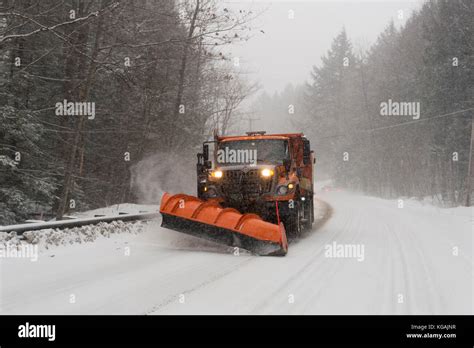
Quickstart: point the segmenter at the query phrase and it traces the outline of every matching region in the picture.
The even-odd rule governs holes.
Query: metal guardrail
[[[101,222],[123,221],[146,220],[151,220],[159,216],[159,212],[153,213],[146,212],[148,213],[129,214],[125,213],[119,213],[118,215],[106,216],[102,216],[90,218],[79,218],[75,219],[45,222],[26,223],[14,225],[0,226],[0,232],[16,232],[21,234],[26,231],[54,228],[67,228],[84,226],[97,224]]]

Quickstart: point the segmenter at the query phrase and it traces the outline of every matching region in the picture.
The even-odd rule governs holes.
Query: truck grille
[[[272,185],[272,179],[263,179],[260,177],[258,169],[253,169],[246,172],[239,170],[229,170],[223,172],[222,189],[223,193],[228,196],[237,195],[241,195],[245,198],[255,198],[262,194],[270,192]]]

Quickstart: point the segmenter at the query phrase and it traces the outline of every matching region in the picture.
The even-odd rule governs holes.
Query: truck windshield
[[[273,139],[269,140],[240,140],[223,142],[218,145],[217,158],[217,164],[222,165],[251,164],[264,163],[281,164],[283,160],[289,158],[288,149],[288,142],[285,140]]]

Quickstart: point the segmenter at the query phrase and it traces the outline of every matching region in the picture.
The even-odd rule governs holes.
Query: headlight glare
[[[274,172],[273,170],[266,168],[261,171],[261,175],[264,177],[268,177],[266,178],[273,176]]]
[[[214,178],[222,178],[223,174],[224,173],[220,170],[216,170],[216,171],[211,172],[211,176]]]

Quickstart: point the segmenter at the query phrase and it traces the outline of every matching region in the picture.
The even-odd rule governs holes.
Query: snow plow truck
[[[184,194],[174,194],[164,193],[160,206],[163,227],[181,232],[229,246],[241,248],[259,255],[269,255],[282,256],[288,253],[288,238],[297,237],[302,231],[310,229],[314,221],[313,198],[313,176],[315,157],[308,140],[302,133],[280,134],[267,134],[263,132],[247,132],[245,136],[222,136],[214,135],[214,139],[203,143],[202,152],[197,154],[197,197]]]

